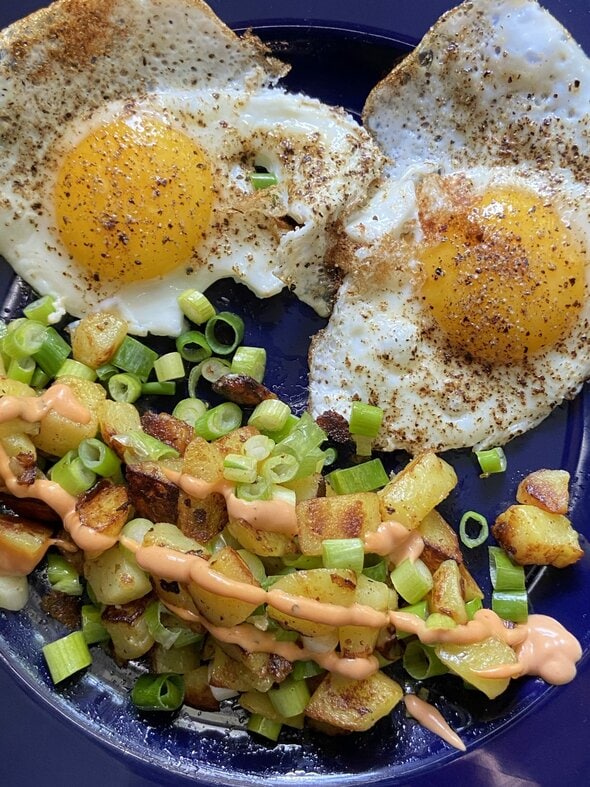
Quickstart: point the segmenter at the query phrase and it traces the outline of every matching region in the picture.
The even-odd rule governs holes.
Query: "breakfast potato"
[[[463,644],[443,643],[435,646],[435,652],[442,663],[468,683],[483,692],[489,699],[493,699],[503,692],[508,686],[511,678],[485,678],[478,675],[477,671],[505,665],[515,664],[517,660],[516,654],[511,647],[496,637],[489,637],[478,642],[470,644]]]
[[[284,534],[275,532],[257,529],[244,520],[230,518],[227,527],[229,532],[240,544],[245,549],[261,557],[280,557],[295,554],[297,550],[297,546],[292,538]]]
[[[457,477],[453,468],[434,453],[425,453],[412,460],[403,470],[393,477],[385,487],[377,493],[381,503],[381,515],[383,520],[392,519],[411,529],[417,528],[428,513],[447,497],[457,483]]]
[[[116,452],[119,458],[123,459],[126,448],[113,439],[116,435],[131,431],[141,430],[141,422],[139,413],[133,404],[124,402],[118,402],[106,400],[99,405],[98,416],[101,436],[103,441]]]
[[[522,565],[534,564],[541,565],[552,565],[561,569],[578,561],[584,554],[580,546],[578,534],[573,528],[568,518],[562,515],[551,513],[532,505],[513,505],[498,517],[492,527],[492,533],[502,548],[518,563]]]
[[[145,613],[150,599],[139,599],[117,606],[107,605],[101,615],[101,621],[111,638],[114,654],[117,659],[124,661],[141,657],[148,652],[154,644],[154,640],[148,628]]]
[[[457,534],[436,509],[432,509],[418,525],[418,531],[424,541],[424,549],[420,557],[432,572],[436,571],[440,564],[446,560],[451,559],[460,564],[464,561]]]
[[[124,605],[148,595],[152,588],[148,574],[139,567],[133,555],[118,543],[95,558],[86,560],[84,566],[84,575],[99,603],[107,605]]]
[[[517,503],[533,505],[551,513],[566,515],[569,507],[569,488],[570,474],[564,470],[558,470],[540,469],[526,476],[519,484],[516,495]]]
[[[169,581],[152,575],[152,583],[154,591],[157,596],[164,604],[172,609],[176,608],[183,609],[197,616],[198,612],[186,585],[175,581]],[[191,628],[196,631],[199,624],[191,621]],[[205,633],[205,628],[201,627],[203,633]]]
[[[81,319],[73,333],[71,340],[73,358],[78,361],[94,369],[98,368],[108,362],[115,353],[127,335],[128,329],[127,322],[111,312],[102,311],[90,314]]]
[[[305,711],[306,716],[319,722],[352,732],[366,731],[381,718],[389,714],[403,697],[403,691],[400,685],[388,677],[383,672],[379,671],[362,680],[355,680],[331,673],[326,676],[313,694]]]
[[[341,626],[339,630],[339,637],[341,654],[343,658],[367,657],[373,653],[379,634],[379,629],[362,626]],[[385,612],[391,606],[392,590],[384,583],[373,580],[361,574],[357,578],[357,585],[355,593],[355,603],[368,606],[379,611]]]
[[[280,683],[292,672],[293,666],[291,662],[277,654],[272,654],[246,650],[242,647],[236,644],[219,641],[217,644],[229,657],[244,665],[252,672],[262,677],[272,679],[272,683]]]
[[[322,542],[327,539],[363,538],[366,533],[377,530],[381,522],[379,499],[376,493],[367,492],[329,497],[314,498],[298,503],[296,509],[300,548],[302,553],[308,555],[322,555]]]
[[[117,537],[128,519],[130,505],[126,486],[114,484],[104,478],[77,499],[76,508],[81,524],[99,533],[112,537]]]
[[[320,569],[303,570],[287,574],[275,582],[271,587],[271,591],[279,590],[284,593],[329,604],[334,604],[342,606],[349,606],[354,603],[357,581],[355,572],[348,569]],[[267,608],[267,614],[281,625],[299,632],[306,636],[313,637],[329,636],[336,633],[335,627],[329,625],[306,620],[284,612],[269,604]]]
[[[38,434],[31,438],[38,449],[50,455],[60,457],[69,451],[76,449],[82,440],[96,436],[99,426],[99,415],[100,407],[106,398],[106,391],[101,385],[81,378],[70,376],[59,377],[56,384],[67,385],[72,391],[76,398],[88,411],[91,420],[84,424],[75,422],[53,410],[49,411],[41,421]]]
[[[39,424],[34,422],[30,423],[21,418],[14,418],[0,422],[0,439],[4,440],[5,437],[25,434],[30,435],[38,433],[39,429]],[[0,376],[0,396],[11,396],[19,398],[30,397],[36,397],[36,391],[29,386],[19,381],[2,376]]]
[[[183,472],[207,483],[214,484],[223,481],[223,454],[219,449],[216,444],[207,442],[204,438],[196,436],[188,445],[185,451],[183,459]]]
[[[148,434],[174,448],[181,455],[183,455],[188,445],[194,436],[194,428],[187,423],[166,412],[157,413],[150,411],[146,411],[141,417],[141,428]]]
[[[130,504],[135,512],[135,516],[147,518],[153,522],[175,522],[177,517],[179,494],[178,486],[169,480],[158,463],[154,462],[144,462],[125,466],[125,474]]]
[[[433,586],[430,594],[429,603],[430,611],[444,614],[450,616],[457,624],[463,624],[467,622],[467,614],[465,606],[463,591],[463,582],[458,565],[454,560],[450,559],[442,562],[433,574]]]
[[[243,451],[243,446],[246,441],[252,437],[261,434],[256,427],[249,425],[237,428],[226,435],[214,441],[214,444],[224,458],[229,454],[241,454]]]
[[[277,712],[267,693],[263,693],[258,691],[249,691],[241,694],[239,701],[240,706],[251,713],[260,715],[267,719],[298,729],[303,729],[304,723],[304,714],[302,713],[292,717],[285,717]]]
[[[205,589],[191,581],[189,588],[193,600],[200,613],[204,615],[210,622],[218,626],[231,627],[243,622],[252,614],[258,605],[243,601],[227,598]],[[209,562],[211,569],[233,580],[256,586],[260,586],[243,559],[232,547],[227,546],[214,554]]]
[[[36,448],[29,435],[21,432],[17,432],[0,437],[1,444],[6,454],[10,457],[26,457],[22,462],[36,466],[37,456]]]
[[[265,692],[269,690],[273,684],[274,680],[271,675],[250,670],[246,665],[230,657],[220,646],[216,644],[213,658],[209,667],[209,685],[214,687],[232,689],[240,692],[254,690]]]
[[[153,546],[162,547],[180,552],[193,554],[208,559],[209,555],[207,548],[199,543],[195,540],[187,536],[173,523],[161,522],[154,524],[152,528],[145,534],[143,541],[144,546]]]
[[[459,563],[458,567],[462,580],[463,596],[466,602],[476,598],[483,599],[484,597],[484,593],[471,573],[469,572],[464,563]]]
[[[219,710],[219,703],[215,698],[211,691],[209,683],[209,669],[208,665],[203,665],[184,674],[184,679],[185,691],[184,700],[185,704],[198,709],[208,711],[215,711]]]
[[[326,486],[325,477],[320,473],[316,473],[286,483],[282,485],[294,491],[296,495],[296,499],[297,503],[317,497],[324,497],[326,494]]]
[[[171,672],[179,674],[185,674],[200,667],[200,654],[199,647],[194,644],[190,644],[180,647],[173,647],[167,648],[156,642],[149,653],[150,671],[158,674]]]
[[[44,556],[50,545],[53,530],[36,522],[5,514],[0,516],[0,576],[26,576],[31,573]]]
[[[181,490],[178,491],[177,509],[175,519],[180,529],[188,536],[195,539],[201,543],[206,543],[220,533],[228,523],[228,515],[225,500],[221,493],[212,493],[201,499],[192,497]]]

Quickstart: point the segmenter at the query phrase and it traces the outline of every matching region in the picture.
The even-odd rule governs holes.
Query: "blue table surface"
[[[0,704],[1,712],[0,753],[0,786],[5,787],[25,787],[39,783],[46,787],[77,785],[96,787],[112,784],[118,787],[139,787],[160,784],[175,785],[175,778],[154,779],[138,766],[121,760],[107,749],[35,702],[0,662]],[[525,742],[521,736],[517,747],[509,732],[497,735],[490,744],[467,753],[460,761],[460,772],[455,762],[441,768],[429,778],[435,783],[451,784],[456,779],[464,783],[493,787],[532,785],[576,787],[587,784],[590,767],[590,745],[572,755],[572,747],[585,739],[590,744],[590,667],[585,663],[576,682],[549,693],[550,714],[534,713],[527,718]],[[349,0],[301,0],[297,2],[253,0],[213,0],[210,4],[230,26],[258,18],[345,22],[393,31],[410,40],[417,39],[440,14],[453,4],[447,0]],[[584,0],[546,0],[546,4],[588,49],[590,39],[590,1]],[[39,0],[1,0],[0,20],[4,25],[40,6]],[[563,723],[551,726],[553,717]],[[584,29],[574,29],[585,19]]]

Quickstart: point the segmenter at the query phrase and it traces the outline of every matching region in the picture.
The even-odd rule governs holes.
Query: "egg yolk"
[[[212,175],[210,163],[204,151],[185,134],[156,119],[135,116],[116,120],[93,131],[64,157],[59,172],[54,194],[58,230],[62,241],[77,264],[87,269],[96,281],[115,280],[122,283],[145,280],[167,273],[191,258],[194,249],[202,239],[210,223],[212,200]]]
[[[422,294],[436,321],[453,345],[477,359],[489,363],[507,363],[521,361],[532,354],[553,346],[567,335],[578,318],[585,295],[585,270],[583,249],[552,206],[544,203],[537,194],[505,188],[498,188],[487,192],[482,200],[463,214],[459,213],[448,222],[441,241],[421,251],[420,258],[425,276]]]

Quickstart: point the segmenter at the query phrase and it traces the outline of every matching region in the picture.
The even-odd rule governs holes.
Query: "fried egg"
[[[383,450],[405,449],[414,455],[422,451],[499,445],[535,426],[559,403],[575,395],[590,374],[588,335],[590,320],[590,165],[590,64],[585,54],[558,22],[532,0],[479,0],[458,6],[440,19],[413,53],[370,93],[364,112],[365,124],[389,158],[384,179],[347,226],[348,241],[340,256],[349,269],[327,328],[314,339],[310,352],[310,408],[315,415],[332,409],[348,417],[352,400],[360,399],[382,407],[385,415],[376,447]]]
[[[289,94],[276,83],[288,68],[267,56],[257,39],[236,36],[199,0],[61,0],[4,31],[0,38],[0,253],[38,293],[58,296],[61,308],[77,318],[103,307],[121,314],[135,334],[179,335],[184,325],[176,297],[187,288],[203,289],[226,276],[247,285],[262,298],[288,288],[322,315],[329,313],[334,280],[324,262],[344,209],[359,204],[381,169],[381,154],[366,132],[346,113],[301,95]],[[259,169],[275,175],[276,185],[256,190],[250,176]]]

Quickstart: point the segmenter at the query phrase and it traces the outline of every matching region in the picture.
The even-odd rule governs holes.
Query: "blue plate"
[[[590,561],[588,553],[578,566],[562,571],[544,569],[531,576],[533,610],[555,616],[579,638],[585,650],[577,681],[563,688],[550,687],[536,679],[517,681],[494,703],[463,689],[450,677],[432,685],[432,697],[469,746],[466,755],[456,752],[414,723],[406,720],[400,708],[365,735],[331,739],[309,733],[288,735],[279,746],[266,746],[249,738],[241,729],[243,719],[230,713],[222,717],[184,712],[170,725],[137,714],[126,700],[134,670],[113,670],[112,663],[98,654],[91,672],[56,691],[50,682],[39,651],[42,643],[64,632],[40,612],[36,601],[23,614],[0,613],[0,699],[4,722],[0,740],[0,783],[9,787],[27,786],[42,778],[46,787],[83,783],[87,787],[102,787],[108,780],[133,787],[152,784],[181,785],[340,785],[452,785],[458,780],[479,785],[586,785],[590,762],[588,700],[590,696],[590,613],[589,609]],[[224,20],[239,30],[252,25],[293,68],[287,84],[358,114],[367,92],[452,3],[442,0],[424,0],[395,4],[388,1],[283,0],[261,4],[255,0],[219,0],[210,4]],[[443,512],[455,523],[467,507],[493,517],[512,502],[518,479],[540,466],[567,468],[572,475],[572,518],[588,552],[590,488],[584,483],[589,471],[590,401],[586,390],[575,401],[559,409],[536,430],[508,446],[509,472],[482,483],[467,451],[449,455],[462,481]],[[240,286],[216,284],[211,297],[245,314],[249,343],[264,344],[270,352],[270,381],[298,410],[305,405],[307,341],[323,322],[294,299],[283,295],[261,303]],[[590,52],[590,9],[587,1],[549,0],[545,3]],[[0,271],[0,295],[9,314],[18,309],[27,293],[5,266]],[[0,27],[43,4],[36,0],[1,4]],[[485,549],[469,565],[487,588]],[[42,577],[36,578],[35,588],[42,590]]]

